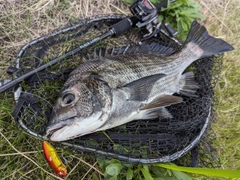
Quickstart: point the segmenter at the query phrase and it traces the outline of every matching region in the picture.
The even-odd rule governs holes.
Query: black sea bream
[[[181,93],[187,96],[195,96],[195,92],[199,87],[194,81],[194,76],[193,72],[189,72],[182,74],[187,67],[196,60],[205,57],[233,50],[233,47],[224,41],[210,36],[205,28],[196,22],[193,22],[188,36],[184,46],[180,51],[172,54],[173,50],[171,48],[163,47],[156,43],[147,45],[135,46],[128,46],[123,49],[119,50],[119,54],[114,56],[107,52],[103,57],[98,57],[89,60],[82,64],[70,74],[68,79],[65,83],[60,95],[55,104],[47,131],[47,134],[51,134],[50,140],[55,141],[63,141],[87,134],[115,127],[134,120],[145,119],[152,119],[159,116],[172,118],[172,116],[165,107],[174,104],[182,102],[182,98],[171,95],[175,93]],[[112,52],[117,51],[113,49]]]

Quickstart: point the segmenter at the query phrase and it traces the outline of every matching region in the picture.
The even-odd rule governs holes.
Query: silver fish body
[[[182,102],[182,98],[171,95],[175,93],[181,93],[187,96],[195,96],[195,92],[199,87],[194,81],[194,77],[193,72],[182,73],[191,63],[200,58],[225,52],[234,49],[231,45],[220,39],[209,36],[205,28],[194,21],[184,47],[178,53],[173,53],[173,49],[154,44],[130,47],[116,50],[111,50],[111,53],[106,52],[104,57],[97,57],[88,61],[81,65],[70,74],[69,78],[65,83],[62,92],[55,105],[52,114],[50,124],[47,129],[47,134],[51,134],[50,140],[55,141],[63,141],[87,134],[115,127],[134,120],[143,119],[152,119],[159,116],[171,118],[171,114],[167,111],[165,107],[174,104]],[[118,55],[111,55],[118,50]]]

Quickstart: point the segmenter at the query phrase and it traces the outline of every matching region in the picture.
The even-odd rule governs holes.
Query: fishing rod
[[[135,26],[139,28],[145,27],[149,33],[143,36],[143,41],[152,37],[156,35],[159,31],[161,23],[158,22],[158,14],[161,10],[161,8],[166,8],[168,5],[168,0],[165,0],[159,3],[154,6],[149,0],[135,0],[131,6],[130,5],[130,10],[133,15],[134,16],[125,18],[119,22],[111,26],[109,30],[101,35],[85,43],[61,56],[58,57],[45,64],[44,64],[29,72],[15,79],[0,86],[0,93],[5,91],[10,88],[18,84],[24,80],[41,71],[51,66],[64,59],[68,58],[87,47],[88,47],[108,37],[113,36],[118,36],[123,33]],[[164,22],[164,26],[170,36],[174,36],[177,32],[169,25]],[[170,0],[170,2],[174,2],[176,0]]]

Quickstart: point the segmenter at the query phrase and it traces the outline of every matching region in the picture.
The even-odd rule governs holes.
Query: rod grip
[[[137,20],[135,17],[130,17],[132,18],[126,18],[115,24],[111,26],[111,28],[114,32],[116,37],[117,36],[118,36],[130,29],[132,26],[136,24]]]

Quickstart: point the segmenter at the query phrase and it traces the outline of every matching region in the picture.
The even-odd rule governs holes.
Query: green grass
[[[219,104],[216,122],[213,124],[217,137],[215,144],[215,146],[221,155],[222,167],[225,168],[235,169],[240,167],[240,138],[239,134],[240,126],[240,83],[240,63],[238,59],[240,53],[239,48],[240,44],[239,41],[240,35],[239,31],[240,27],[238,21],[237,13],[238,8],[237,1],[227,1],[225,2],[221,1],[216,4],[210,2],[202,7],[211,9],[207,13],[214,18],[208,17],[205,23],[214,35],[223,38],[229,42],[234,46],[235,50],[225,55],[223,65],[222,72],[216,88],[216,93],[219,100]],[[205,2],[200,2],[202,6]]]
[[[238,0],[216,1],[198,0],[206,17],[202,22],[206,25],[212,35],[222,38],[234,46],[235,51],[225,54],[222,72],[216,88],[216,92],[219,102],[216,120],[213,124],[214,131],[216,132],[216,139],[214,146],[220,155],[223,169],[235,169],[240,168],[240,67],[240,63],[239,59],[240,53],[240,40],[239,9],[239,4]],[[76,1],[58,1],[51,5],[45,0],[35,1],[33,0],[27,1],[16,1],[0,2],[0,75],[1,79],[9,78],[5,71],[9,64],[11,59],[14,60],[17,53],[21,46],[34,39],[68,23],[70,19],[82,16],[97,14],[106,14],[111,12],[128,13],[127,9],[123,7],[121,3],[115,2],[113,5],[110,1],[104,0],[100,3],[94,4],[89,0],[79,3]],[[18,128],[11,114],[14,103],[12,96],[2,92],[0,95],[0,179],[59,179],[50,168],[45,160],[42,152],[41,141],[26,134]],[[99,168],[95,159],[81,156],[81,154],[58,149],[60,156],[66,157],[66,164],[70,172],[67,179],[90,179],[93,172],[100,178],[104,178]],[[194,175],[194,179],[222,179],[220,178],[212,178]]]

